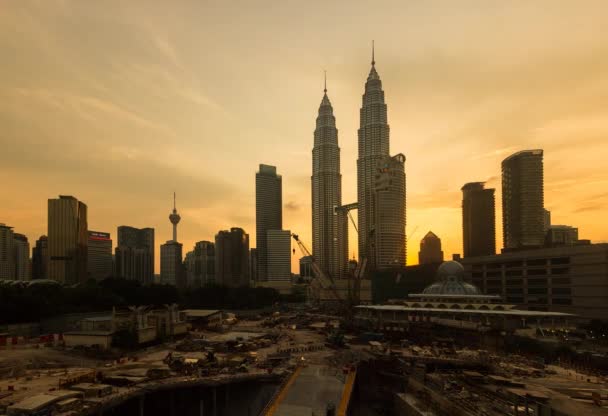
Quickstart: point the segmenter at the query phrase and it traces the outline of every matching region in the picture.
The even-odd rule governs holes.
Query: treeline
[[[299,296],[281,296],[276,290],[269,288],[231,288],[215,286],[178,291],[173,285],[156,285],[142,286],[136,281],[114,278],[109,278],[98,282],[92,280],[75,287],[67,287],[52,285],[31,285],[27,287],[11,286],[0,286],[0,324],[31,322],[39,322],[41,319],[68,313],[90,312],[110,310],[114,306],[178,304],[183,308],[228,309],[254,309],[266,307],[281,301],[301,301]]]

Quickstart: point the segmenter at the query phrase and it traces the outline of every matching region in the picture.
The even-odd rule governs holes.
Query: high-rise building
[[[173,237],[172,241],[178,242],[177,241],[177,226],[181,219],[179,215],[176,210],[176,196],[174,191],[174,207],[172,212],[169,217],[171,224],[172,222],[173,228]]]
[[[7,226],[0,222],[0,279],[6,279],[13,280],[15,275],[14,256],[14,240],[12,227]]]
[[[88,240],[87,205],[72,196],[60,196],[56,199],[48,199],[48,278],[66,284],[74,284],[86,280],[87,272],[87,248]]]
[[[256,282],[260,279],[257,278],[258,267],[257,262],[257,249],[255,248],[251,248],[250,251],[250,277],[251,281]]]
[[[182,244],[172,240],[170,240],[160,246],[160,253],[161,257],[160,266],[160,279],[162,284],[172,285],[179,287],[185,287],[185,275],[182,260]]]
[[[551,213],[549,210],[545,209],[544,210],[544,215],[543,219],[544,225],[544,229],[545,233],[548,231],[551,225]]]
[[[442,250],[441,243],[441,239],[435,234],[430,230],[420,242],[419,261],[419,265],[442,263],[444,258],[444,254]]]
[[[195,245],[193,250],[186,254],[185,264],[187,265],[187,285],[191,287],[203,287],[215,282],[215,243],[208,241],[198,241]]]
[[[485,188],[483,182],[472,182],[464,185],[461,189],[463,194],[462,205],[463,254],[465,258],[478,256],[493,255],[496,253],[495,221],[495,189],[491,188]]]
[[[571,246],[577,244],[579,241],[578,228],[566,225],[552,225],[548,228],[545,240],[545,246],[549,247],[566,246]]]
[[[539,247],[543,245],[545,237],[544,183],[543,174],[543,150],[523,150],[512,155],[502,161],[502,193],[503,215],[503,240],[505,249],[515,249]]]
[[[267,237],[268,263],[268,269],[267,280],[271,282],[284,281],[291,282],[291,232],[288,230],[267,230]]]
[[[14,242],[13,246],[14,250],[14,267],[15,271],[14,280],[31,280],[31,271],[29,254],[30,248],[28,240],[26,236],[18,233],[14,233]]]
[[[348,254],[348,235],[347,218],[345,213],[335,211],[335,207],[342,205],[341,188],[340,157],[340,149],[338,145],[338,133],[331,103],[327,95],[327,89],[325,85],[324,94],[319,108],[314,135],[314,145],[312,153],[312,244],[313,254],[319,267],[333,278],[339,278],[343,276],[347,268]]]
[[[128,226],[119,226],[117,230],[117,246],[115,252],[114,267],[116,276],[119,277],[136,280],[143,284],[149,284],[153,282],[154,272],[155,233],[153,228],[146,228],[140,229]]]
[[[47,236],[42,235],[36,242],[35,246],[32,251],[32,279],[47,279],[48,259],[48,241]]]
[[[358,211],[359,258],[367,258],[367,269],[373,271],[380,266],[376,258],[377,252],[389,256],[381,260],[383,267],[395,260],[400,264],[405,264],[405,239],[400,237],[393,239],[389,242],[383,242],[380,250],[373,246],[381,241],[377,235],[377,219],[392,214],[385,212],[377,213],[376,186],[378,169],[385,161],[391,164],[389,142],[390,129],[387,120],[387,108],[380,78],[375,67],[374,55],[372,50],[371,69],[367,78],[360,111],[360,126],[358,132],[357,187]],[[403,223],[405,227],[405,193],[399,202],[398,215],[403,214]],[[405,235],[405,230],[394,230],[390,233],[393,237],[401,234]],[[403,164],[398,155],[394,162]],[[403,193],[405,190],[405,182],[403,182]],[[388,221],[394,223],[394,218]],[[382,199],[388,195],[381,195]]]
[[[256,242],[258,270],[257,276],[259,281],[264,281],[268,280],[267,245],[267,230],[282,230],[282,177],[277,174],[275,166],[260,164],[259,170],[256,174]]]
[[[299,270],[300,277],[306,281],[310,281],[314,278],[313,265],[313,256],[305,256],[300,258],[299,262],[300,272]]]
[[[185,276],[186,287],[200,287],[200,281],[196,285],[195,272],[195,254],[193,250],[186,253],[184,257],[183,265],[183,269],[186,277]]]
[[[375,246],[375,270],[406,266],[406,240],[405,229],[406,215],[405,211],[406,189],[406,184],[404,168],[405,157],[402,153],[395,156],[386,156],[378,160],[377,171],[375,178],[375,214],[373,242]]]
[[[88,231],[88,258],[87,262],[88,272],[88,277],[97,280],[102,280],[111,276],[112,276],[112,241],[109,233],[96,231]]]
[[[249,236],[243,229],[234,227],[227,231],[220,231],[215,238],[215,265],[216,279],[219,284],[224,286],[233,287],[249,286]]]

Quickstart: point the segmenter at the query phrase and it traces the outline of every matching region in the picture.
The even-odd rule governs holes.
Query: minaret
[[[338,136],[333,109],[327,94],[327,84],[325,75],[324,94],[318,112],[314,134],[313,160],[311,181],[312,189],[312,220],[313,254],[319,267],[333,278],[341,278],[347,269],[348,255],[348,238],[347,219],[345,213],[334,213],[334,207],[342,205],[341,193],[340,150],[338,146]]]
[[[169,217],[170,221],[173,225],[173,237],[172,241],[177,242],[177,224],[180,222],[181,218],[177,212],[176,207],[176,196],[174,191],[174,207],[172,212]]]

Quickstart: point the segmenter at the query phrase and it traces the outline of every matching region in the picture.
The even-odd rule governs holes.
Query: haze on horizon
[[[356,201],[357,130],[364,83],[370,68],[370,40],[376,41],[376,66],[385,89],[391,135],[391,154],[406,154],[408,264],[416,264],[420,238],[430,229],[442,239],[445,256],[462,252],[460,189],[465,182],[482,181],[497,189],[497,247],[502,247],[500,162],[512,152],[532,147],[545,150],[545,207],[552,212],[552,223],[578,226],[580,238],[608,241],[608,169],[608,36],[608,3],[601,1],[561,1],[515,2],[485,1],[259,1],[151,1],[7,0],[0,2],[0,172],[4,191],[0,195],[0,221],[27,235],[31,245],[47,231],[47,199],[62,194],[73,195],[88,204],[89,229],[110,232],[115,243],[117,225],[156,228],[156,247],[171,238],[172,191],[177,191],[177,208],[182,218],[177,235],[187,252],[197,240],[213,240],[218,230],[238,226],[245,229],[255,243],[254,179],[259,163],[274,164],[283,177],[284,225],[311,247],[310,181],[314,123],[323,92],[323,69],[328,72],[328,89],[339,131],[344,203]],[[349,253],[356,253],[355,233],[351,225]],[[300,255],[297,249],[292,264],[294,272]]]

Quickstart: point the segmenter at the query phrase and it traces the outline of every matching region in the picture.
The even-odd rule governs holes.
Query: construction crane
[[[323,289],[330,290],[334,296],[336,300],[342,302],[342,300],[336,289],[333,279],[329,276],[319,267],[311,253],[301,241],[297,234],[292,233],[291,236],[296,242],[303,256],[309,256],[312,260],[311,265],[314,274]]]

